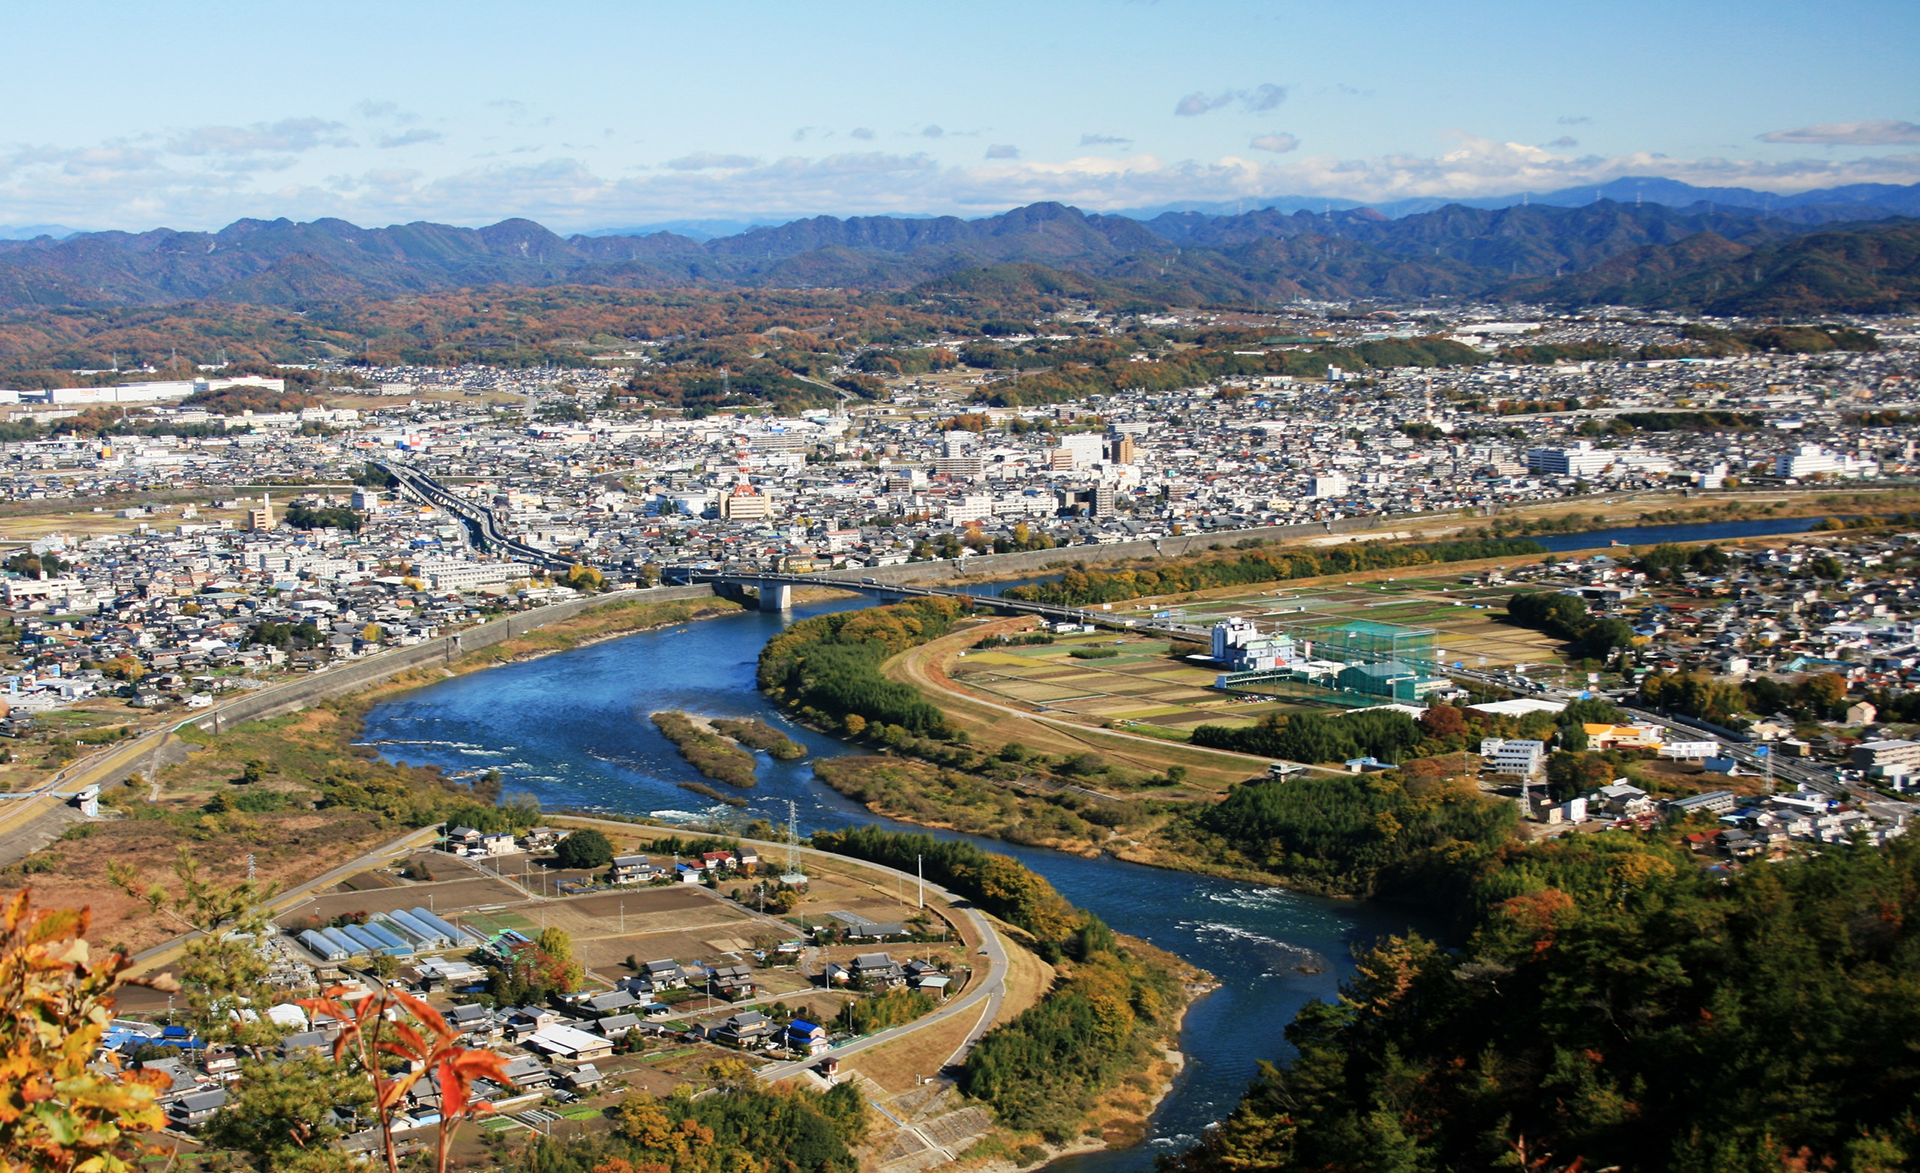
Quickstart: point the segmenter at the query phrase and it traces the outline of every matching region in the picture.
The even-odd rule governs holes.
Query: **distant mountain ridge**
[[[1703,204],[1756,210],[1771,215],[1816,222],[1827,220],[1880,219],[1898,215],[1920,215],[1920,185],[1856,184],[1783,195],[1739,187],[1700,187],[1663,176],[1621,177],[1598,185],[1581,185],[1548,192],[1516,192],[1486,197],[1420,197],[1374,202],[1313,196],[1280,196],[1251,201],[1186,202],[1114,213],[1148,221],[1169,212],[1198,212],[1213,215],[1239,215],[1254,210],[1325,212],[1368,208],[1394,219],[1455,205],[1489,210],[1534,204],[1573,208],[1607,200],[1622,203],[1660,203],[1675,207]]]
[[[1827,290],[1849,305],[1900,301],[1904,278],[1881,281],[1880,268],[1901,265],[1902,246],[1864,247],[1878,229],[1854,224],[1835,232],[1828,216],[1794,218],[1708,200],[1684,206],[1607,200],[1570,207],[1537,201],[1491,209],[1456,204],[1394,218],[1370,207],[1317,212],[1268,209],[1231,215],[1168,211],[1146,221],[1041,202],[985,218],[813,217],[702,240],[674,233],[561,237],[531,220],[513,219],[476,229],[421,222],[366,230],[342,220],[241,220],[217,232],[103,232],[0,242],[0,309],[157,305],[199,300],[294,306],[416,294],[471,286],[752,287],[907,288],[978,269],[1007,265],[1044,267],[1169,303],[1263,303],[1278,299],[1417,298],[1518,295],[1568,301],[1630,297],[1659,305],[1661,283],[1713,263],[1729,247],[1744,256],[1798,256],[1802,270],[1822,248],[1850,253],[1850,277],[1794,285],[1817,302]],[[1855,210],[1879,212],[1885,192],[1836,188],[1801,208],[1831,208],[1850,192]],[[1672,293],[1695,305],[1713,276]],[[1729,269],[1711,299],[1725,300],[1738,273]],[[1754,304],[1782,304],[1793,299],[1777,289]],[[1826,242],[1786,252],[1800,237]]]

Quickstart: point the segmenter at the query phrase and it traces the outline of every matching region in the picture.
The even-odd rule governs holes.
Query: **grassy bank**
[[[906,821],[1085,855],[1094,853],[1118,835],[1143,833],[1164,818],[1151,802],[1106,802],[1063,790],[1044,788],[1038,780],[997,780],[909,758],[874,754],[816,760],[814,776],[837,792],[860,803],[874,813]]]

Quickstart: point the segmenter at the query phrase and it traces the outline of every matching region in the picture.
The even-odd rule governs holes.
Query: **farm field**
[[[1104,631],[1096,634],[1058,637],[1053,644],[959,651],[944,665],[949,679],[984,699],[1061,717],[1179,740],[1200,724],[1249,725],[1269,713],[1308,710],[1339,701],[1335,694],[1284,700],[1238,696],[1213,689],[1217,666],[1178,658],[1168,640]],[[1544,635],[1500,622],[1510,588],[1462,583],[1457,575],[1367,582],[1315,584],[1253,592],[1243,591],[1181,597],[1181,602],[1152,601],[1115,607],[1114,613],[1187,623],[1203,629],[1233,617],[1252,620],[1264,631],[1293,626],[1312,628],[1362,620],[1435,630],[1440,662],[1475,669],[1510,665],[1563,666],[1555,641]]]

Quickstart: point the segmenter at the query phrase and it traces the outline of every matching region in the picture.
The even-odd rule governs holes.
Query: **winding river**
[[[761,646],[791,619],[867,605],[864,599],[797,607],[791,617],[747,613],[628,636],[560,654],[447,680],[378,705],[367,717],[365,738],[390,759],[460,771],[499,769],[509,791],[529,791],[546,807],[689,819],[706,808],[706,801],[677,786],[700,778],[647,720],[653,710],[680,709],[715,716],[755,716],[783,725],[817,757],[855,752],[834,738],[788,725],[754,688],[754,665]],[[1405,917],[1364,903],[1332,901],[1178,872],[981,840],[982,846],[1015,856],[1050,880],[1069,901],[1095,911],[1117,930],[1139,936],[1215,974],[1223,984],[1189,1011],[1181,1041],[1189,1066],[1157,1113],[1146,1146],[1066,1158],[1050,1168],[1078,1173],[1117,1173],[1148,1167],[1154,1154],[1187,1145],[1237,1102],[1260,1062],[1287,1056],[1284,1028],[1307,999],[1333,997],[1357,947],[1408,927]],[[790,801],[796,804],[803,832],[864,821],[921,831],[876,817],[813,780],[810,763],[763,762],[749,813],[784,823]],[[1541,539],[1552,548],[1579,549],[1614,539],[1634,543],[1802,532],[1811,518],[1625,531]]]

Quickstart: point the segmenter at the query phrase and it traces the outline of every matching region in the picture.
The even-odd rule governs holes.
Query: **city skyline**
[[[747,4],[671,7],[570,2],[544,10],[540,27],[501,5],[339,6],[326,24],[217,4],[170,12],[103,3],[81,87],[65,54],[24,59],[0,86],[12,114],[0,153],[0,225],[58,224],[80,229],[215,228],[245,216],[482,224],[522,215],[567,232],[690,218],[775,218],[814,214],[983,215],[1043,199],[1098,211],[1301,196],[1377,201],[1541,192],[1639,174],[1784,193],[1854,182],[1920,182],[1920,91],[1910,75],[1920,24],[1910,8],[1874,0],[1826,6],[1818,22],[1773,1],[1668,9],[1638,2],[1578,13],[1496,2],[1443,12],[1415,5],[1061,3],[1037,12],[994,3],[957,10],[843,5],[824,12]],[[16,14],[21,43],[59,44],[78,33],[70,12]]]

